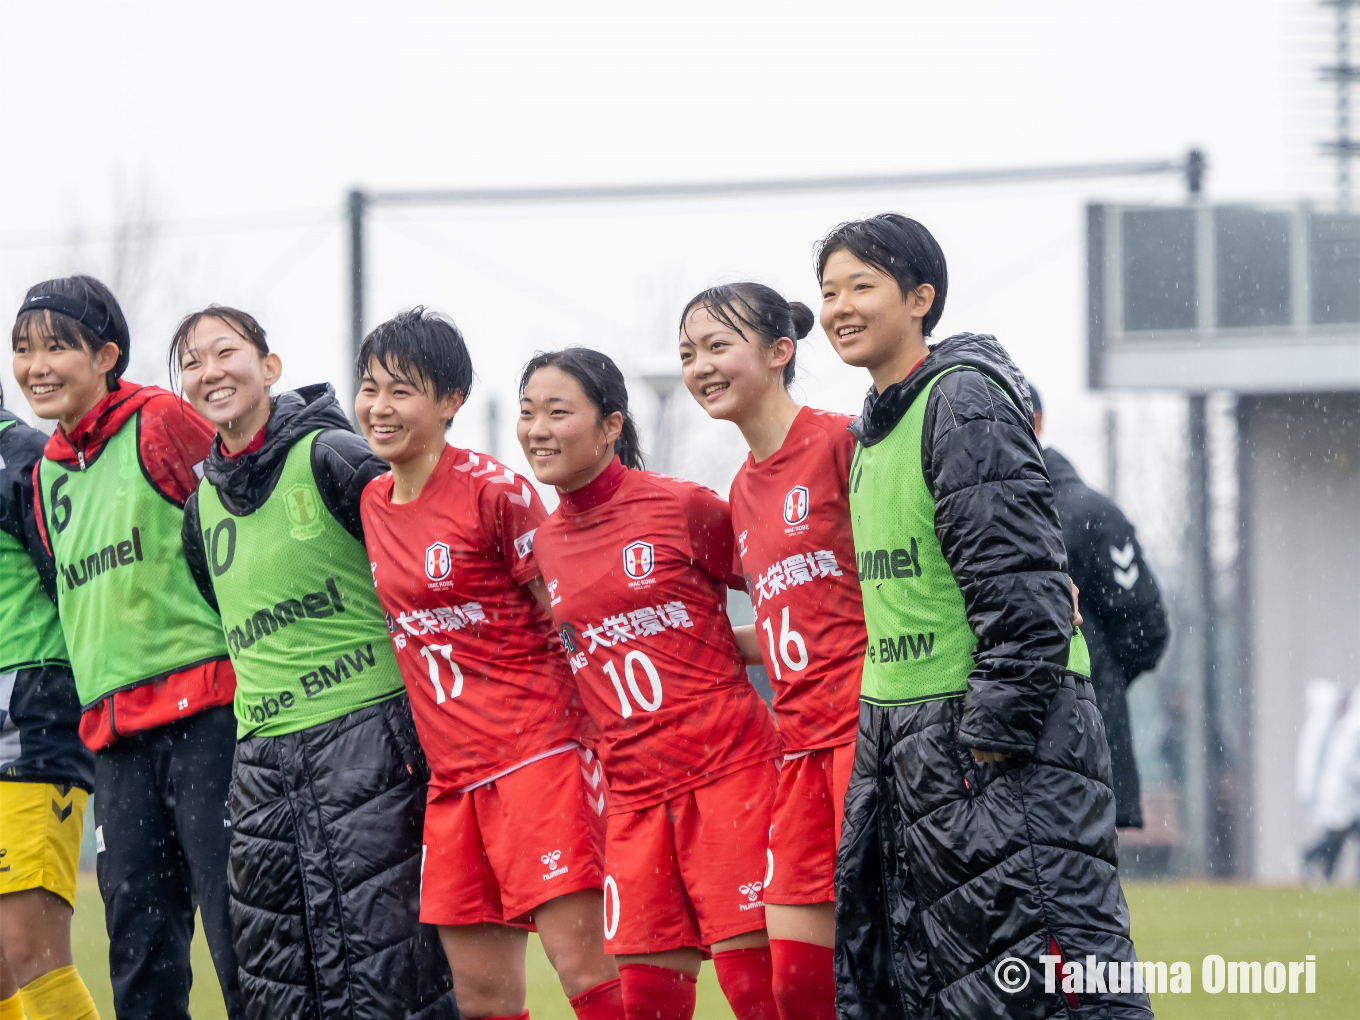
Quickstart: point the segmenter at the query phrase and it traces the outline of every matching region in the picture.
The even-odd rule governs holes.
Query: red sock
[[[578,1020],[624,1020],[625,1013],[621,979],[614,979],[596,985],[568,999]]]
[[[835,986],[833,965],[834,949],[794,940],[770,939],[773,968],[773,990],[781,1020],[835,1020]]]
[[[625,1020],[693,1020],[696,1000],[697,978],[669,968],[639,964],[626,964],[619,967]]]
[[[767,947],[723,951],[714,954],[713,959],[720,986],[738,1020],[780,1020],[772,989],[772,963],[771,950]]]

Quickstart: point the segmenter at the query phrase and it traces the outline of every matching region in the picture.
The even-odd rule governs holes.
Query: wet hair
[[[818,280],[822,280],[828,258],[836,252],[844,250],[857,259],[890,275],[895,279],[904,297],[923,284],[930,284],[935,290],[934,302],[922,321],[923,336],[930,336],[943,313],[948,287],[947,263],[940,245],[924,225],[898,213],[885,213],[863,220],[843,222],[831,230],[816,247],[816,268]]]
[[[121,306],[107,286],[90,275],[75,275],[41,282],[29,288],[12,329],[12,350],[22,340],[32,341],[45,337],[53,339],[63,348],[84,348],[91,357],[107,343],[113,343],[120,349],[118,358],[104,378],[109,391],[115,391],[130,359],[130,334]]]
[[[1033,383],[1026,380],[1033,411],[1038,412],[1042,412],[1043,408],[1039,392]]]
[[[225,323],[230,329],[255,348],[260,358],[266,357],[270,352],[265,331],[254,317],[244,311],[228,306],[211,304],[203,309],[185,316],[177,327],[171,341],[167,358],[169,377],[174,382],[180,375],[182,358],[189,338],[196,326],[204,319],[215,318]]]
[[[521,375],[519,390],[521,398],[533,374],[542,368],[554,367],[573,377],[596,408],[602,420],[616,412],[622,414],[622,430],[615,444],[615,452],[624,466],[643,470],[644,463],[636,425],[628,407],[628,394],[623,374],[609,356],[584,347],[570,347],[556,352],[538,352],[525,366]]]
[[[466,401],[470,394],[475,376],[470,355],[461,331],[449,317],[421,305],[400,313],[376,327],[364,338],[356,362],[356,374],[361,381],[367,375],[375,361],[391,374],[422,386],[436,402],[457,393]]]
[[[749,340],[753,332],[765,349],[772,348],[781,337],[788,337],[795,342],[794,354],[783,367],[782,382],[786,389],[794,380],[797,343],[809,333],[815,321],[812,311],[803,302],[789,302],[773,289],[762,284],[747,281],[716,286],[703,291],[688,302],[680,318],[680,334],[687,337],[686,323],[691,311],[701,307],[725,326]]]

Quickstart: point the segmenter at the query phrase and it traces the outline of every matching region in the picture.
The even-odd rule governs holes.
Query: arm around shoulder
[[[340,429],[326,429],[314,440],[311,452],[311,466],[322,502],[335,519],[360,543],[364,541],[360,499],[367,484],[390,469],[387,463],[373,455],[367,441],[352,432]]]

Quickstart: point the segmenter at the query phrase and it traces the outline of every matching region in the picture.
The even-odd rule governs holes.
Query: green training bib
[[[235,703],[239,736],[277,736],[309,728],[402,693],[404,686],[374,585],[366,549],[324,507],[311,467],[311,449],[319,430],[293,444],[273,493],[255,512],[237,517],[225,509],[214,486],[205,479],[198,491],[202,538],[237,680]]]
[[[940,378],[962,365],[943,371],[927,384],[887,438],[870,447],[857,444],[851,469],[849,502],[868,637],[861,686],[861,700],[878,705],[903,705],[965,694],[974,662],[975,637],[968,622],[962,593],[947,563],[935,531],[935,502],[924,477],[921,454],[923,425],[929,395]],[[1089,676],[1089,655],[1080,631],[1073,633],[1067,669]]]
[[[201,596],[188,570],[181,539],[183,511],[150,484],[139,461],[137,441],[139,413],[126,422],[85,470],[71,469],[44,457],[39,467],[40,495],[49,539],[58,569],[58,610],[82,707],[88,708],[109,695],[227,655],[219,618]]]
[[[69,661],[56,608],[43,590],[37,570],[23,544],[7,532],[0,531],[0,674],[52,663],[65,663]],[[19,423],[13,421],[0,422],[0,432]]]

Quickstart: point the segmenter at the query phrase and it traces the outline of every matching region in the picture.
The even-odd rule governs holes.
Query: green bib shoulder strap
[[[311,450],[319,429],[295,442],[272,494],[254,513],[236,517],[224,507],[213,484],[205,480],[198,491],[202,538],[237,680],[235,706],[239,736],[275,736],[306,729],[399,694],[404,688],[364,547],[324,508],[311,465]]]
[[[82,706],[88,708],[109,695],[227,655],[219,618],[200,594],[191,577],[181,544],[182,508],[167,500],[146,478],[137,450],[138,414],[125,423],[86,470],[72,469],[45,458],[39,465],[40,500],[58,572],[58,609]]]
[[[37,570],[22,542],[7,532],[0,531],[0,674],[50,664],[67,664],[68,657],[56,609],[43,590]],[[0,422],[0,433],[19,423],[13,421]]]

